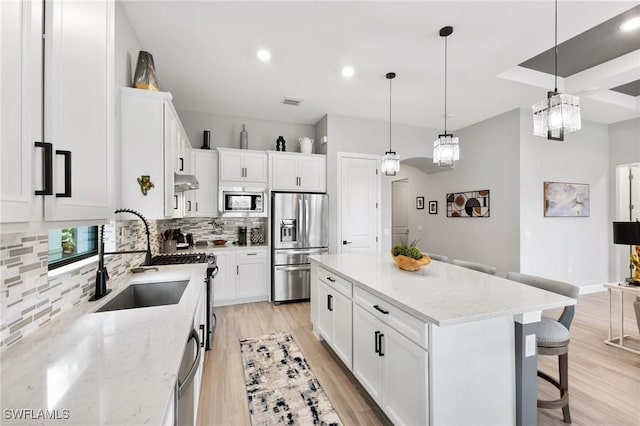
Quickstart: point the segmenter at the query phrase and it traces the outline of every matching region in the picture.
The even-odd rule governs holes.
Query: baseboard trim
[[[596,293],[606,291],[606,288],[601,284],[597,284],[593,285],[582,286],[581,285],[579,294],[581,295],[588,294]]]

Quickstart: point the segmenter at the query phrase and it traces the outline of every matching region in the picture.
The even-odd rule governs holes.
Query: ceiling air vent
[[[287,96],[285,96],[283,102],[284,104],[289,105],[298,106],[303,100],[302,98],[298,98]]]

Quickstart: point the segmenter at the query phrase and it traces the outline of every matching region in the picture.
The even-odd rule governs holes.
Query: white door
[[[34,142],[47,142],[42,140],[41,106],[42,96],[42,3],[38,1],[7,2],[0,0],[0,39],[2,43],[2,57],[0,61],[0,218],[3,223],[38,221],[42,219],[42,196],[34,196],[34,190],[43,190],[42,176],[36,177],[31,171],[37,171],[41,176],[42,162],[41,157],[43,148],[35,148]]]
[[[353,316],[353,373],[372,398],[380,404],[382,396],[382,363],[381,358],[377,350],[377,340],[378,334],[381,330],[381,326],[380,321],[371,314],[358,305],[354,303]]]
[[[407,179],[392,182],[392,245],[400,244],[402,240],[407,244],[409,243],[408,210],[408,198],[409,184]]]
[[[253,298],[266,296],[267,292],[266,277],[266,259],[262,258],[255,261],[242,261],[242,263],[238,262],[237,267],[238,280],[237,281],[237,298]]]
[[[318,312],[318,332],[323,336],[327,343],[332,344],[333,340],[333,329],[334,317],[331,305],[331,291],[330,287],[319,279],[317,288],[318,292],[317,296]]]
[[[374,251],[378,249],[377,235],[378,223],[378,208],[379,204],[378,193],[379,178],[377,171],[378,160],[371,158],[342,157],[340,166],[341,170],[340,188],[340,209],[339,214],[341,222],[341,230],[338,243],[338,252],[361,251]]]
[[[112,203],[114,182],[113,119],[114,106],[113,69],[113,25],[114,3],[110,1],[91,1],[87,2],[64,0],[47,2],[45,21],[47,36],[45,47],[45,101],[44,120],[46,141],[53,143],[54,151],[54,196],[45,197],[45,219],[53,221],[105,219],[113,215]]]
[[[316,156],[302,157],[302,156],[298,158],[298,168],[299,186],[300,190],[312,192],[326,192],[326,156]]]
[[[332,346],[335,352],[342,360],[346,366],[350,369],[352,368],[352,314],[353,310],[352,305],[352,300],[334,290],[330,290],[333,297],[332,303],[333,315],[333,335]]]
[[[267,155],[263,152],[246,152],[244,155],[245,179],[247,181],[253,182],[266,183],[268,179],[267,170]]]
[[[394,425],[412,425],[427,424],[428,402],[426,386],[427,380],[427,352],[391,328],[384,325],[382,332],[381,345],[383,364],[383,400],[382,407]]]
[[[199,217],[214,217],[218,216],[217,202],[218,198],[218,155],[216,151],[200,150],[194,150],[195,173],[200,185],[198,190],[195,191],[195,215]]]
[[[285,154],[273,154],[271,157],[271,174],[272,178],[271,183],[272,190],[283,191],[295,191],[299,190],[297,176],[297,160],[295,155]]]
[[[237,271],[235,257],[235,253],[231,252],[227,252],[215,251],[216,263],[219,269],[217,274],[214,279],[213,287],[214,303],[214,307],[231,303],[236,297],[236,283]]]
[[[240,181],[244,180],[244,153],[233,150],[231,151],[221,151],[219,153],[219,173],[220,181]]]

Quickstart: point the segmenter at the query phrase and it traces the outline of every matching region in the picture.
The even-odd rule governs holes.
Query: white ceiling
[[[153,54],[160,88],[172,92],[176,108],[234,116],[313,124],[327,113],[387,121],[389,117],[389,84],[384,75],[391,71],[398,73],[393,85],[393,122],[436,128],[443,127],[444,41],[437,33],[442,26],[452,25],[455,31],[449,38],[448,111],[456,115],[448,119],[448,130],[458,129],[520,106],[529,106],[546,97],[547,90],[553,89],[553,76],[531,71],[524,73],[514,67],[553,46],[553,2],[548,0],[529,1],[353,2],[303,2],[129,1],[122,3],[144,48]],[[611,98],[598,83],[605,79],[619,81],[623,71],[602,67],[566,85],[581,95],[584,119],[608,123],[625,120],[639,115],[638,98]],[[559,43],[637,5],[638,1],[559,1]],[[257,48],[268,48],[273,56],[268,64],[256,59]],[[281,104],[284,95],[305,99],[298,108]],[[635,68],[623,69],[630,80],[640,77],[639,59]],[[341,76],[343,65],[353,65],[356,74],[348,80]],[[600,88],[585,95],[584,89],[595,86]],[[639,50],[631,59],[640,58]]]

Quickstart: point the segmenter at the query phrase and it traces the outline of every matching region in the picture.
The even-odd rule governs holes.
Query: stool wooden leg
[[[568,381],[568,353],[563,354],[559,355],[558,359],[559,371],[560,387],[561,399],[566,399],[566,405],[562,407],[564,419],[565,423],[571,423],[571,417],[569,408]]]

